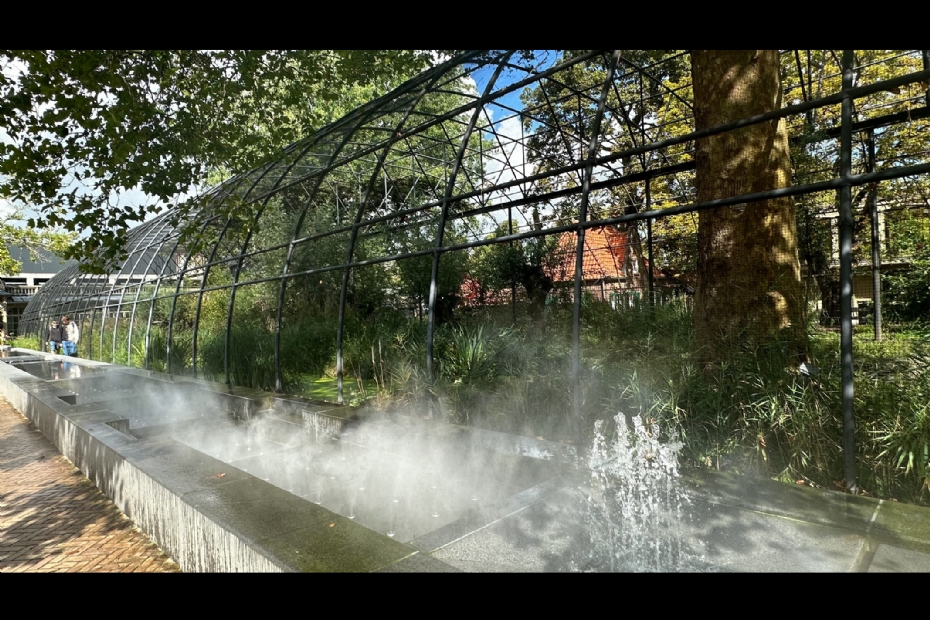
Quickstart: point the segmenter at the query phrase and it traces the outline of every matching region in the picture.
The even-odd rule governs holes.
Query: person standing
[[[58,321],[53,320],[47,334],[47,346],[50,352],[58,354],[62,352],[62,348],[64,337],[64,330],[59,325]]]
[[[77,325],[71,321],[69,315],[63,315],[61,322],[61,328],[63,332],[63,354],[70,356],[76,356],[77,346],[80,334]]]

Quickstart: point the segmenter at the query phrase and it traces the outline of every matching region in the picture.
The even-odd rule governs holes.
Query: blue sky
[[[495,91],[501,90],[514,83],[529,77],[526,72],[505,67],[494,86]],[[553,66],[557,58],[558,52],[551,50],[538,50],[532,63],[536,70],[541,71]],[[479,68],[472,74],[476,82],[479,93],[483,92],[496,68],[493,64]],[[520,96],[521,88],[496,100],[501,104],[519,110],[523,108]],[[529,64],[519,59],[512,63],[523,66]]]

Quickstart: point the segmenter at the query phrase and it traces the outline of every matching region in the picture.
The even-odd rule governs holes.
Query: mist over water
[[[429,419],[412,407],[404,415],[381,413],[347,425],[307,409],[300,415],[280,413],[272,404],[249,418],[235,411],[229,396],[194,383],[175,383],[119,373],[83,377],[69,386],[79,404],[98,401],[126,419],[132,434],[168,436],[215,459],[218,477],[236,468],[401,542],[411,542],[458,520],[482,524],[497,504],[565,472],[542,443],[512,451],[483,447],[472,429]],[[675,436],[660,442],[658,426],[617,414],[609,437],[604,422],[596,423],[594,440],[580,469],[586,480],[577,487],[582,501],[581,520],[565,526],[581,526],[580,545],[570,551],[571,561],[563,568],[586,571],[660,571],[701,570],[685,540],[691,510],[680,480],[677,455],[682,446]]]
[[[165,420],[186,420],[195,423],[174,425],[173,438],[236,468],[402,542],[410,542],[455,521],[477,517],[509,497],[556,475],[558,468],[548,461],[478,447],[465,428],[423,419],[424,415],[381,414],[342,428],[305,411],[298,423],[269,409],[246,422],[209,414],[221,406],[216,395],[200,390],[182,389],[163,391],[158,398],[159,417]],[[683,542],[691,516],[689,502],[681,484],[677,455],[683,445],[674,437],[660,442],[658,426],[617,414],[609,437],[604,422],[596,423],[594,440],[581,467],[587,480],[579,488],[583,504],[582,545],[572,553],[571,569],[586,571],[662,572],[699,570],[700,563]],[[198,422],[206,411],[209,422]]]
[[[297,425],[277,417],[271,411],[244,423],[219,423],[204,427],[176,430],[172,436],[181,442],[278,487],[405,543],[457,520],[476,514],[509,496],[543,480],[548,475],[528,459],[474,447],[462,428],[424,420],[415,416],[388,416],[354,425],[331,437],[314,440],[311,425]]]

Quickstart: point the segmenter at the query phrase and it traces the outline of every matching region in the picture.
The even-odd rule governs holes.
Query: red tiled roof
[[[617,281],[625,279],[628,274],[623,273],[623,264],[629,244],[626,231],[621,231],[612,226],[590,228],[585,231],[582,271],[584,281],[610,280]],[[566,232],[561,235],[558,241],[558,252],[562,259],[555,267],[546,267],[546,273],[555,282],[573,281],[575,274],[575,260],[577,249],[577,232]],[[460,288],[460,295],[465,305],[476,305],[481,298],[482,286],[473,276],[467,273]],[[484,291],[484,303],[496,304],[508,301],[510,297],[509,289],[505,291]],[[662,278],[662,274],[655,272],[655,277]],[[649,263],[643,258],[646,265]]]
[[[587,229],[584,236],[584,245],[582,269],[583,280],[617,279],[624,277],[622,269],[628,245],[626,232],[621,232],[612,225]],[[550,270],[549,276],[556,282],[574,279],[577,244],[577,232],[563,233],[559,240],[559,250],[564,258],[555,269]]]

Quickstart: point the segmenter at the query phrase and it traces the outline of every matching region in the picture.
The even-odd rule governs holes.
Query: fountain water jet
[[[688,570],[692,559],[682,546],[683,520],[688,518],[685,507],[689,502],[681,487],[677,455],[683,444],[674,436],[666,442],[660,442],[658,424],[644,422],[641,417],[634,417],[629,424],[623,414],[615,416],[615,437],[605,437],[603,420],[595,423],[595,435],[588,463],[591,475],[590,483],[581,489],[585,504],[585,524],[590,546],[576,564],[583,570],[600,571],[652,571],[663,572]]]

